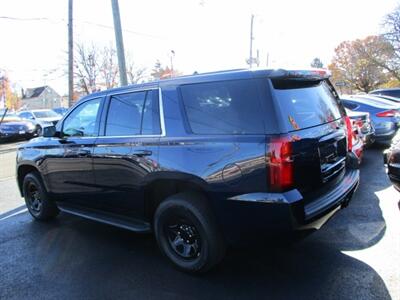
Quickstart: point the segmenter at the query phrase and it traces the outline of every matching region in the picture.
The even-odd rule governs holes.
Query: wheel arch
[[[158,206],[167,198],[178,193],[187,192],[195,193],[203,196],[209,201],[208,195],[209,193],[209,188],[207,183],[202,178],[189,174],[184,174],[176,172],[163,172],[163,174],[158,174],[158,176],[149,182],[144,189],[144,208],[145,216],[147,219],[152,221],[155,212]]]
[[[23,197],[23,182],[26,175],[32,172],[36,172],[39,173],[42,180],[45,186],[46,190],[48,190],[48,188],[41,175],[38,169],[35,165],[27,164],[22,164],[18,166],[17,171],[17,182],[21,197],[22,195]]]

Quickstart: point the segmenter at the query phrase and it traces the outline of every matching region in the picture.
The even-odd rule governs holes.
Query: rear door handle
[[[152,155],[152,151],[148,150],[135,150],[134,152],[133,150],[132,156],[137,156],[141,157],[144,156],[148,156]]]

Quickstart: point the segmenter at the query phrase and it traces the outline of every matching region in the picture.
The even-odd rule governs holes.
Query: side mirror
[[[55,126],[47,126],[49,127],[44,127],[43,130],[43,137],[55,137],[57,135],[56,128]]]

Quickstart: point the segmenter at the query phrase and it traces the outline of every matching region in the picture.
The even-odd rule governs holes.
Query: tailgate
[[[344,175],[347,151],[347,134],[344,109],[339,102],[337,96],[330,83],[326,80],[302,80],[272,79],[273,91],[276,105],[281,116],[282,126],[292,142],[294,179],[294,186],[305,196],[310,193],[317,193],[334,184]]]

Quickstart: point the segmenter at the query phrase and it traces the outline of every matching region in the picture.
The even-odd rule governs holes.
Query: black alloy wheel
[[[154,217],[154,230],[157,242],[163,254],[179,269],[189,273],[204,273],[221,261],[224,256],[226,247],[224,239],[216,222],[213,212],[208,204],[207,200],[203,195],[191,192],[184,192],[170,196],[161,203],[156,210]]]
[[[201,253],[201,238],[199,233],[195,226],[188,220],[184,218],[175,218],[175,220],[170,220],[172,221],[167,223],[164,227],[165,233],[168,238],[169,244],[172,250],[178,255],[184,259],[189,260],[193,260],[199,257]]]
[[[29,205],[30,211],[34,214],[35,214],[39,215],[41,211],[43,202],[42,201],[39,189],[38,188],[35,183],[31,181],[31,182],[28,183],[27,187],[26,196],[27,204]]]
[[[58,208],[55,202],[51,199],[50,199],[46,189],[38,172],[34,171],[26,175],[23,180],[23,193],[26,205],[30,213],[35,219],[43,221],[49,220],[55,217],[59,214]]]

